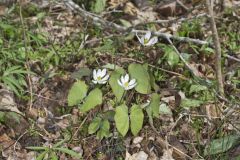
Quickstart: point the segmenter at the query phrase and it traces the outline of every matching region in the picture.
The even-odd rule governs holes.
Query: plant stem
[[[215,49],[215,53],[216,59],[215,57],[215,62],[216,68],[215,66],[216,73],[216,77],[218,85],[218,91],[221,96],[224,96],[224,87],[222,75],[221,58],[221,48],[218,34],[215,21],[214,19],[213,6],[211,4],[210,0],[206,0],[206,3],[209,15],[210,15],[209,20],[210,18],[210,22],[212,33]]]
[[[121,104],[124,97],[125,97],[126,91],[124,90],[123,94],[119,102],[119,104]]]

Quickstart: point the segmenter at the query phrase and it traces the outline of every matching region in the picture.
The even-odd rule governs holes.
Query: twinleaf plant
[[[133,63],[128,66],[128,70],[123,70],[125,69],[119,67],[114,70],[101,69],[93,70],[92,76],[93,80],[89,83],[80,79],[77,80],[72,86],[69,92],[68,97],[68,106],[78,106],[80,111],[83,113],[85,113],[97,107],[102,107],[111,104],[113,105],[113,107],[109,107],[114,113],[111,118],[101,115],[104,115],[106,111],[97,115],[92,121],[89,126],[88,131],[89,134],[97,133],[97,138],[101,139],[110,136],[110,119],[113,119],[115,122],[115,126],[121,135],[125,136],[130,130],[133,135],[137,135],[143,126],[144,118],[144,112],[146,112],[149,116],[154,117],[158,117],[159,113],[160,100],[160,96],[154,92],[150,77],[151,77],[147,67],[147,65]],[[107,99],[106,95],[115,95],[114,101]],[[147,97],[145,96],[150,94],[149,103],[144,99],[141,100],[141,97]],[[131,94],[137,95],[129,99],[130,93]]]
[[[153,117],[159,117],[160,95],[154,92],[155,84],[153,77],[150,73],[147,65],[133,63],[129,65],[127,70],[120,67],[114,67],[108,72],[106,68],[100,69],[94,69],[92,75],[92,81],[89,82],[78,79],[71,88],[68,95],[68,106],[78,106],[81,113],[85,113],[98,107],[105,107],[103,112],[98,114],[91,122],[88,128],[88,133],[91,134],[97,133],[97,138],[102,139],[102,138],[111,136],[110,131],[110,121],[114,120],[116,128],[121,135],[124,136],[128,133],[129,129],[135,137],[143,127],[144,119],[144,113],[145,111],[151,121]],[[157,37],[151,37],[151,32],[148,32],[140,38],[138,34],[137,37],[142,46],[149,47],[158,42]],[[113,112],[112,116],[103,116],[109,111]],[[115,96],[114,100],[110,99],[106,95],[113,95]],[[106,112],[106,105],[110,109]],[[150,98],[146,103],[146,97]]]

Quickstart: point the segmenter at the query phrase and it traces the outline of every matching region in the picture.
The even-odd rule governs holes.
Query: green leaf
[[[94,5],[93,11],[97,13],[102,13],[100,12],[104,11],[106,4],[106,0],[96,0],[95,4]]]
[[[164,48],[165,51],[164,58],[166,58],[167,61],[170,66],[172,66],[177,65],[179,61],[179,57],[177,53],[176,53],[172,47],[166,46]]]
[[[100,89],[96,88],[93,90],[92,90],[86,98],[84,103],[83,104],[80,108],[80,109],[82,112],[86,112],[95,107],[98,105],[102,104],[102,93]]]
[[[203,91],[209,89],[205,86],[201,85],[191,85],[189,93],[191,94],[195,92]]]
[[[158,93],[153,93],[151,96],[151,101],[148,107],[149,109],[150,107],[150,113],[151,113],[153,117],[159,117],[159,111],[160,99],[160,95],[156,94]]]
[[[89,126],[88,129],[88,133],[91,134],[95,133],[99,128],[101,123],[101,118],[100,117],[96,117],[96,119],[95,117]]]
[[[156,91],[160,90],[159,89],[159,86],[156,84],[154,75],[151,73],[149,73],[150,79],[150,84],[152,88]]]
[[[106,42],[105,40],[103,45],[93,49],[95,50],[93,51],[100,52],[104,52],[115,53],[115,49],[116,47],[114,45],[113,41],[109,39],[106,40]]]
[[[81,68],[77,71],[71,74],[72,77],[76,79],[80,79],[85,76],[90,76],[92,72],[90,69],[85,67],[86,68]]]
[[[0,112],[0,123],[3,122],[4,122],[5,118],[5,113],[1,111]]]
[[[104,68],[112,70],[118,69],[122,68],[120,67],[119,66],[115,64],[107,63],[108,64],[101,66]]]
[[[210,155],[212,155],[222,153],[227,151],[231,148],[240,143],[240,136],[238,135],[228,135],[230,136],[225,136],[225,137],[213,140],[210,144],[205,147],[204,154],[205,156]]]
[[[120,101],[124,93],[124,89],[119,85],[118,84],[117,80],[121,78],[120,77],[123,73],[124,75],[124,71],[121,67],[120,69],[118,69],[112,72],[111,75],[110,80],[109,78],[109,83],[112,89],[114,94],[116,97],[118,102]]]
[[[87,91],[88,91],[88,87],[85,83],[84,81],[78,81],[74,83],[69,92],[68,97],[68,105],[71,106],[78,105],[76,104],[80,103],[83,98],[86,97]]]
[[[194,107],[199,107],[202,103],[203,105],[203,101],[192,99],[191,99],[186,98],[182,100],[181,103],[181,107],[187,108]]]
[[[100,128],[100,129],[97,134],[97,138],[101,140],[102,139],[105,137],[109,137],[110,133],[109,134],[110,124],[108,120],[103,120],[101,125]]]
[[[48,152],[49,151],[45,151],[41,153],[41,155],[40,153],[36,159],[37,160],[43,160],[45,156]]]
[[[132,26],[132,24],[128,21],[123,19],[119,19],[123,26],[128,27],[128,28]]]
[[[50,156],[51,160],[58,160],[58,157],[55,152],[51,152]]]
[[[116,107],[116,112],[114,118],[116,125],[118,131],[120,132],[122,136],[125,136],[128,131],[129,127],[129,123],[128,108],[125,104],[121,104],[123,105]]]
[[[53,150],[57,150],[61,152],[65,153],[73,157],[81,159],[82,157],[80,154],[74,151],[67,148],[53,148]]]
[[[50,148],[46,147],[43,147],[39,146],[41,147],[31,146],[33,147],[29,146],[31,147],[26,147],[26,149],[38,151],[44,150],[48,150]]]
[[[131,78],[132,78],[136,79],[137,83],[137,86],[135,88],[136,91],[143,94],[149,94],[151,90],[150,79],[150,77],[147,70],[143,65],[139,64],[138,64],[133,63],[129,65],[128,70],[131,76]]]
[[[132,132],[134,136],[136,136],[140,130],[141,130],[143,125],[144,115],[142,109],[141,110],[140,106],[136,105],[133,105],[131,108],[130,116],[131,124],[131,132]]]
[[[169,109],[169,105],[168,107],[165,103],[162,103],[159,107],[159,113],[161,114],[172,115],[172,112],[170,108]]]

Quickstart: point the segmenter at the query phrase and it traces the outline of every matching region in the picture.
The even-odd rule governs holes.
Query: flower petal
[[[124,82],[128,82],[129,80],[129,76],[130,75],[126,74],[124,80]]]
[[[154,38],[151,38],[147,44],[144,45],[149,46],[153,45],[158,42],[158,38],[157,37],[152,37]]]
[[[133,88],[138,84],[136,82],[135,84],[131,85],[128,86],[128,90],[129,90]]]
[[[140,43],[142,43],[142,39],[139,37],[137,33],[136,34],[136,35]]]
[[[132,79],[129,83],[129,86],[134,85],[136,83],[136,79]]]
[[[118,84],[123,87],[123,84],[118,80],[117,79]]]
[[[99,83],[97,82],[99,81],[93,80],[91,81],[95,84]]]
[[[107,75],[101,79],[103,80],[101,81],[107,81],[109,77],[109,75]]]
[[[140,43],[143,45],[145,45],[144,42],[145,41],[143,36],[140,40]]]
[[[149,31],[145,34],[144,39],[145,39],[149,40],[151,36],[151,32]]]
[[[123,86],[124,90],[129,90],[129,86],[125,87],[126,86]]]
[[[97,78],[97,72],[94,68],[93,73],[93,79],[96,80]]]
[[[124,76],[121,76],[121,82],[122,84],[125,83],[125,79]]]
[[[97,77],[101,76],[101,69],[98,69],[97,72]]]
[[[104,84],[108,81],[104,80],[101,80],[97,83],[102,84]]]
[[[101,72],[101,77],[104,77],[106,74],[107,70],[104,68]]]

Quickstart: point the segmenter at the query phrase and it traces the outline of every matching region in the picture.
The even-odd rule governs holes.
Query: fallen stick
[[[103,18],[97,15],[87,11],[83,9],[76,4],[71,0],[64,0],[64,2],[71,10],[76,11],[77,11],[86,17],[91,19],[96,23],[98,24],[99,23],[105,26],[110,28],[114,28],[118,31],[120,32],[135,33],[146,33],[147,31],[142,30],[130,29],[126,27],[119,25],[115,23],[104,20]],[[195,39],[187,37],[180,37],[172,35],[167,33],[157,32],[152,32],[152,34],[161,38],[168,39],[170,39],[182,42],[193,43],[199,45],[211,45],[209,42],[197,39]]]
[[[163,38],[167,40],[169,39],[176,40],[181,42],[194,43],[200,45],[212,45],[209,42],[200,40],[199,39],[195,39],[187,37],[181,37],[175,36],[171,34],[159,32],[154,32],[153,30],[152,34],[161,38]],[[141,33],[145,34],[147,31],[142,30],[138,30],[132,29],[131,32],[134,33]]]
[[[240,59],[229,55],[224,56],[230,59],[240,63]]]

